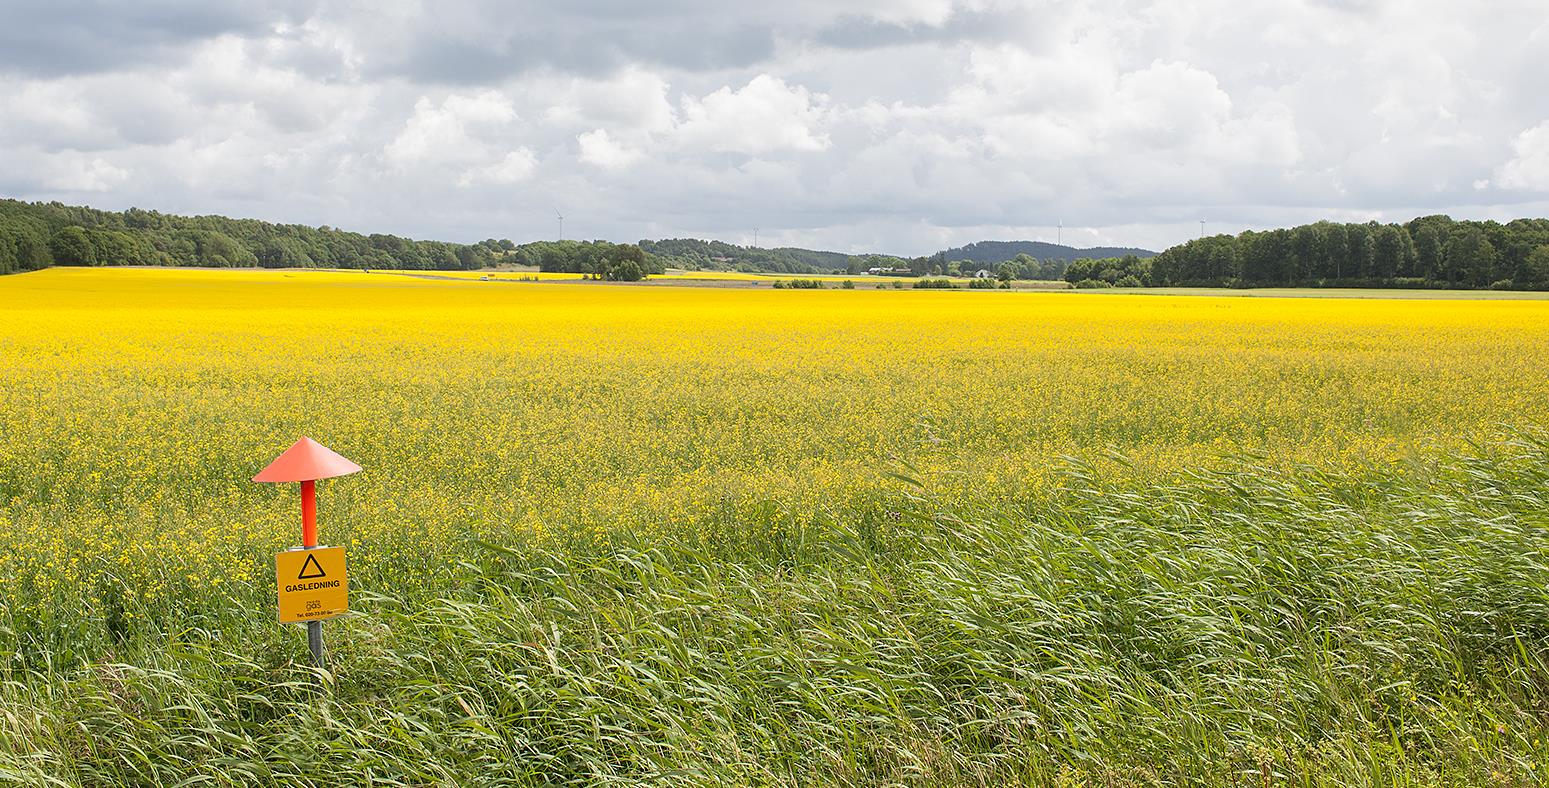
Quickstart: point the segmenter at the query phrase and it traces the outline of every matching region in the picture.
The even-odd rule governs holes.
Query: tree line
[[[0,201],[0,274],[40,269],[51,266],[148,265],[191,267],[311,267],[416,270],[472,270],[508,263],[611,280],[638,280],[671,266],[733,268],[714,258],[736,257],[743,269],[808,274],[843,267],[848,255],[795,249],[746,249],[716,242],[685,240],[616,244],[605,241],[542,241],[518,245],[508,239],[488,239],[472,244],[414,240],[393,235],[356,233],[325,226],[315,227],[213,216],[181,216],[134,208],[117,212],[46,202]]]
[[[391,235],[354,233],[325,226],[313,227],[216,216],[186,217],[133,208],[118,213],[62,204],[0,200],[0,273],[40,269],[48,266],[145,265],[217,267],[320,267],[425,270],[469,270],[490,266],[516,246],[509,241],[487,240],[476,244],[418,241]]]
[[[1292,228],[1200,238],[1172,247],[1151,260],[1148,271],[1126,270],[1120,276],[1135,275],[1144,285],[1230,287],[1398,287],[1484,289],[1549,289],[1549,219],[1520,219],[1509,222],[1454,220],[1446,215],[1432,215],[1401,224],[1319,222]],[[1092,275],[1107,278],[1101,269]]]
[[[1420,217],[1403,224],[1318,222],[1293,228],[1208,237],[1181,243],[1152,258],[1134,254],[1069,261],[1020,253],[999,262],[949,258],[947,251],[911,259],[884,255],[856,255],[791,248],[762,249],[694,239],[672,239],[619,245],[603,241],[544,241],[518,245],[506,239],[459,244],[217,216],[178,216],[134,208],[119,213],[50,203],[0,200],[0,274],[59,265],[150,265],[220,267],[320,267],[422,270],[472,270],[506,262],[604,279],[634,280],[672,268],[733,270],[801,274],[839,272],[858,274],[875,268],[913,276],[969,276],[986,269],[1001,279],[1066,280],[1078,286],[1365,287],[1549,289],[1549,220],[1459,221],[1443,215]]]
[[[969,259],[949,259],[946,252],[911,258],[877,254],[848,254],[787,247],[767,249],[694,239],[641,240],[638,244],[615,244],[604,241],[542,241],[518,245],[508,239],[488,239],[472,244],[414,240],[387,234],[362,234],[325,226],[316,227],[213,216],[181,216],[136,208],[115,212],[51,202],[28,202],[0,199],[0,274],[52,266],[151,265],[186,267],[310,267],[417,270],[471,270],[508,263],[605,279],[634,280],[672,268],[801,274],[838,273],[858,274],[877,268],[914,276],[970,276],[980,270],[992,270],[1006,279],[1058,279],[1065,273],[1066,261],[1055,258],[1040,260],[1024,252],[999,263]]]

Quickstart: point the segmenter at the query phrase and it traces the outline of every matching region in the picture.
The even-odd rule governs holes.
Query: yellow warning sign
[[[276,555],[279,618],[281,622],[301,622],[325,619],[348,611],[348,585],[343,547],[320,547],[286,551]]]

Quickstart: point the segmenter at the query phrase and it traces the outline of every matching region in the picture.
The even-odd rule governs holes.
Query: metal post
[[[325,668],[322,632],[322,621],[309,621],[307,624],[309,648],[314,665],[319,669]]]

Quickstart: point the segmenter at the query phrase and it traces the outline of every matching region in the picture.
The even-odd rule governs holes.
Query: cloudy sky
[[[566,236],[617,240],[685,236],[777,244],[918,254],[977,239],[1054,239],[1060,222],[1066,243],[1165,246],[1198,234],[1201,217],[1213,233],[1322,219],[1402,219],[1433,211],[1480,219],[1549,214],[1549,15],[1542,0],[1470,3],[1423,0],[1197,0],[1064,2],[793,0],[775,3],[695,0],[530,2],[226,0],[95,2],[0,0],[0,196],[247,217],[459,241],[554,238],[562,211]]]

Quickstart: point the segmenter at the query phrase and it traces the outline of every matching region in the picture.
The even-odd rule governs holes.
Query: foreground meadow
[[[1549,728],[1549,302],[1093,296],[1073,293],[752,290],[458,281],[358,273],[54,269],[0,280],[0,670],[0,777],[53,784],[428,784],[659,781],[802,784],[848,782],[1143,784],[1537,783]],[[356,459],[366,472],[320,485],[322,540],[349,547],[354,613],[329,624],[334,670],[317,696],[298,630],[274,624],[272,553],[296,543],[295,492],[247,480],[301,433]]]

